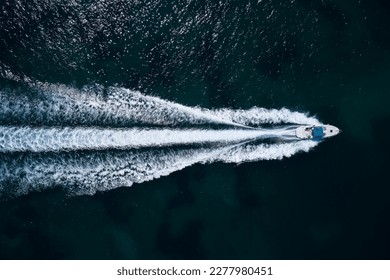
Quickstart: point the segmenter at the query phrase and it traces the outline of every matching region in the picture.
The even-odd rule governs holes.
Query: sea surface
[[[33,86],[44,87],[44,95],[55,94],[65,88],[92,94],[98,90],[105,99],[112,88],[126,90],[187,106],[217,110],[224,108],[248,110],[254,107],[277,109],[286,108],[339,127],[342,133],[319,144],[312,148],[281,159],[236,162],[222,161],[194,164],[156,179],[125,187],[80,193],[67,191],[65,182],[50,183],[51,187],[40,188],[13,177],[6,185],[10,194],[23,187],[24,193],[0,196],[0,259],[390,259],[389,149],[390,97],[390,5],[387,0],[294,0],[288,1],[266,0],[215,1],[189,0],[156,1],[94,0],[23,0],[19,1],[1,0],[0,5],[0,94],[12,95],[11,104],[17,104],[20,92],[34,99],[38,91]],[[79,157],[104,159],[104,155],[49,151],[43,151],[42,158],[47,161],[35,168],[46,176],[41,168],[56,162],[52,158],[62,158],[73,164]],[[0,170],[9,170],[6,160],[35,157],[32,151],[0,152]],[[64,122],[83,124],[83,112],[79,120],[74,118],[50,119],[28,119],[31,124],[60,126]],[[26,119],[1,119],[0,125],[18,124]],[[120,156],[125,159],[130,155],[121,149]],[[62,116],[61,101],[55,109]],[[87,182],[81,186],[87,190],[91,185]],[[118,151],[109,151],[116,159]],[[107,118],[98,121],[106,124]]]

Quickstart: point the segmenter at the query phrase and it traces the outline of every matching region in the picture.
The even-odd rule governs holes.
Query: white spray
[[[68,86],[37,83],[24,93],[19,90],[0,90],[0,194],[16,196],[38,189],[44,189],[60,186],[72,194],[92,194],[96,192],[156,179],[196,163],[209,163],[217,161],[236,163],[251,161],[279,159],[291,156],[301,151],[308,151],[318,143],[313,141],[303,141],[294,137],[295,125],[311,125],[320,124],[317,119],[298,112],[292,112],[288,109],[272,110],[257,108],[245,110],[219,109],[215,110],[184,106],[155,97],[145,96],[140,93],[117,87],[104,88],[99,86],[86,87],[81,90]],[[277,140],[270,143],[264,141],[270,139]],[[261,127],[267,124],[267,128]]]

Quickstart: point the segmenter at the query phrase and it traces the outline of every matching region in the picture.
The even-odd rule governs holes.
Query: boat
[[[341,132],[341,130],[334,126],[330,125],[310,125],[308,126],[299,126],[296,130],[296,137],[300,138],[301,139],[309,139],[317,141],[319,141],[325,138],[333,137]]]

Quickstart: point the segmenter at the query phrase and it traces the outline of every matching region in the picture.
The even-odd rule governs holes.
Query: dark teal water
[[[390,6],[386,0],[338,1],[334,0],[258,1],[80,1],[16,1],[3,0],[0,4],[0,73],[5,78],[7,73],[44,82],[65,84],[79,87],[93,83],[122,86],[183,104],[215,108],[286,107],[294,110],[311,112],[324,122],[340,127],[343,133],[322,143],[312,151],[279,161],[262,161],[237,165],[218,163],[194,166],[150,182],[88,196],[69,197],[61,190],[47,190],[0,202],[0,259],[296,259],[389,259],[390,247],[388,161],[390,149],[388,145],[390,55]],[[0,87],[5,88],[11,82],[1,78]]]

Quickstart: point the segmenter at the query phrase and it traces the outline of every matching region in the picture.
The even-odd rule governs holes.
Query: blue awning
[[[323,127],[314,127],[312,131],[313,138],[319,139],[324,137],[324,131]]]

